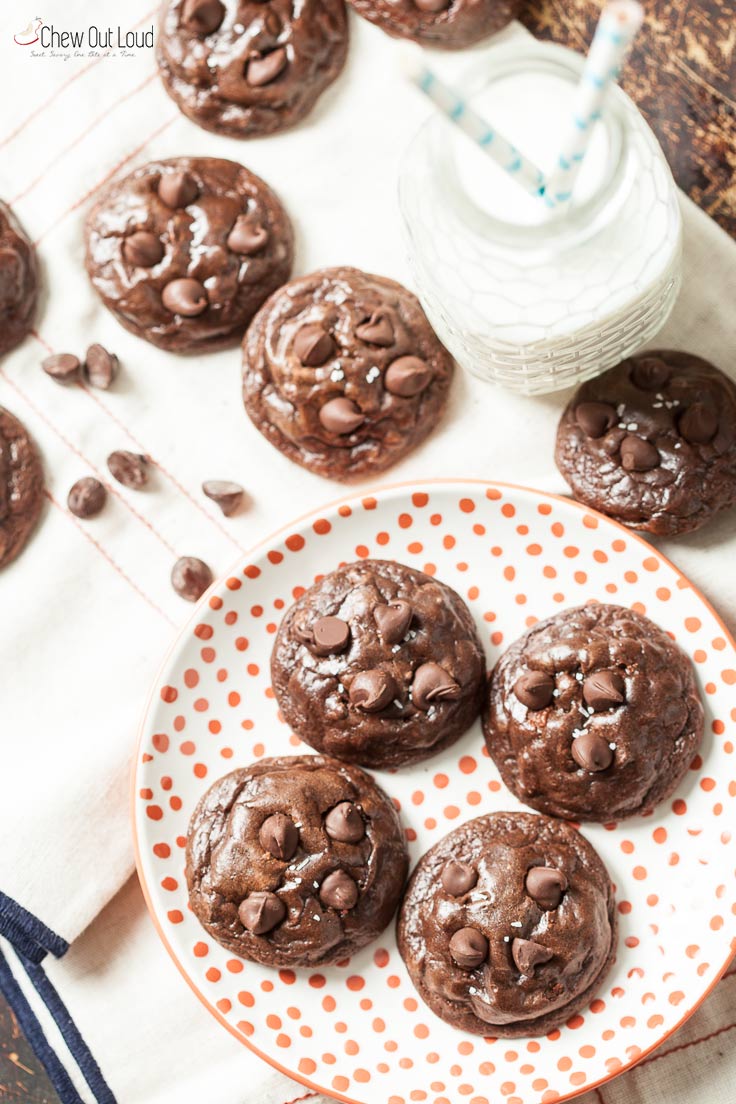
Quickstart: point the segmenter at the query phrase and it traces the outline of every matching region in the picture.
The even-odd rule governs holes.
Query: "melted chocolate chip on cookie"
[[[399,949],[418,993],[434,1013],[453,1026],[476,1034],[506,1037],[543,1034],[559,1026],[591,1000],[614,959],[616,940],[616,912],[612,883],[598,855],[577,830],[564,822],[525,813],[493,813],[462,824],[428,851],[415,868],[401,906],[398,927]]]
[[[433,429],[445,408],[453,369],[452,361],[434,333],[415,296],[395,282],[350,268],[325,269],[287,285],[274,295],[258,313],[245,336],[243,360],[243,394],[246,411],[260,432],[289,458],[323,476],[344,480],[384,470],[417,446]]]
[[[548,814],[578,820],[611,821],[649,812],[675,789],[687,771],[703,735],[703,711],[690,660],[661,629],[639,613],[617,606],[593,603],[569,609],[533,626],[501,656],[488,687],[484,721],[485,741],[506,785],[520,800]],[[543,695],[536,701],[526,687],[530,672],[545,679]],[[529,892],[534,897],[536,882],[552,875],[532,871]]]
[[[581,386],[558,423],[556,462],[576,498],[631,527],[660,535],[675,535],[696,530],[719,511],[736,503],[736,383],[708,361],[688,353],[663,350],[627,359],[609,371]]]
[[[457,49],[469,46],[499,31],[518,15],[522,0],[349,0],[359,14],[392,36],[412,39],[427,46],[448,49]]]
[[[204,794],[192,816],[187,842],[187,879],[192,910],[211,936],[233,953],[271,966],[317,966],[344,959],[374,939],[390,922],[402,891],[408,867],[406,847],[394,805],[366,773],[355,767],[317,755],[265,759],[221,778]]]
[[[199,352],[236,343],[259,306],[290,275],[294,238],[288,216],[269,186],[242,166],[224,159],[183,157],[149,163],[104,188],[86,223],[86,265],[92,283],[106,305],[126,328],[156,345],[177,352]]]
[[[298,5],[289,0],[244,4],[239,0],[164,0],[157,46],[157,60],[165,89],[185,115],[204,128],[236,138],[249,138],[276,132],[296,124],[309,113],[321,94],[340,74],[347,56],[348,28],[344,0],[306,0]]]
[[[277,634],[271,661],[272,684],[284,718],[296,733],[313,748],[350,761],[384,768],[418,761],[452,744],[476,718],[484,681],[484,656],[472,618],[461,597],[440,581],[395,562],[366,560],[338,568],[315,583],[288,611]]]

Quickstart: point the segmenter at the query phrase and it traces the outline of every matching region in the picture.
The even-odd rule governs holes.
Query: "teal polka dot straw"
[[[436,107],[454,123],[523,188],[531,194],[542,198],[544,194],[544,176],[540,169],[515,147],[509,139],[476,112],[459,93],[448,85],[426,66],[419,48],[405,50],[403,54],[404,68],[408,77],[433,103]]]
[[[643,7],[637,0],[611,0],[603,10],[576,90],[572,116],[566,130],[556,164],[549,173],[544,198],[550,208],[563,208],[572,202],[576,179],[586,155],[595,123],[600,118],[609,86],[617,80],[626,52],[643,22]]]

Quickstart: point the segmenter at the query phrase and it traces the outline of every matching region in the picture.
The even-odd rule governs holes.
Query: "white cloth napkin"
[[[181,553],[202,556],[219,575],[249,546],[288,520],[343,493],[340,487],[296,467],[270,447],[245,417],[240,399],[238,350],[187,359],[164,353],[125,332],[98,302],[84,274],[82,224],[93,193],[104,180],[155,157],[189,154],[231,157],[262,175],[277,190],[296,224],[296,273],[343,262],[409,282],[396,195],[399,157],[429,108],[399,75],[396,43],[362,21],[352,18],[349,67],[303,125],[281,136],[243,143],[203,132],[180,115],[157,79],[152,50],[138,50],[128,57],[36,57],[5,34],[0,49],[0,190],[38,244],[44,287],[36,334],[0,363],[0,401],[26,423],[43,452],[49,498],[37,533],[21,557],[0,575],[3,765],[0,775],[0,889],[72,943],[127,880],[133,867],[128,811],[128,767],[148,689],[168,644],[190,612],[169,586],[170,566]],[[460,476],[497,478],[565,493],[552,459],[555,428],[565,394],[533,399],[506,394],[458,372],[448,415],[430,440],[388,475],[389,480]],[[685,279],[681,299],[658,342],[692,350],[735,373],[733,311],[736,294],[736,251],[727,236],[685,198]],[[254,1088],[269,1071],[244,1051],[237,1060],[248,1068],[246,1083],[213,1096],[184,1097],[175,1070],[186,1069],[193,1036],[213,1055],[226,1044],[216,1026],[186,1018],[187,993],[147,930],[143,972],[158,1032],[169,1032],[169,1017],[182,1017],[183,1031],[171,1044],[170,1080],[181,1099],[272,1101]],[[660,546],[708,596],[732,627],[736,626],[736,577],[732,569],[736,510],[696,534]],[[84,979],[73,977],[73,952],[53,968],[61,989],[78,1005],[71,1012],[102,1027],[93,1014],[102,958],[110,975],[108,1019],[119,1026],[135,1016],[133,990],[124,987],[127,938],[118,925],[89,957]],[[122,376],[108,393],[55,384],[38,367],[48,350],[82,352],[98,340],[120,355]],[[69,0],[54,14],[56,27],[151,26],[150,0]],[[134,493],[106,477],[105,458],[116,447],[147,453],[155,464],[150,489]],[[109,503],[100,518],[80,523],[65,510],[67,490],[81,475],[101,473],[110,488]],[[225,520],[199,490],[206,478],[233,478],[246,485],[252,500],[242,515]],[[438,58],[437,65],[451,75],[469,61],[467,53]],[[123,1055],[111,1047],[107,1075],[126,1078]],[[163,1087],[120,1097],[145,1103],[167,1099]],[[153,1087],[156,1050],[145,1051],[140,1067]],[[171,1004],[157,1003],[156,993],[170,993]]]

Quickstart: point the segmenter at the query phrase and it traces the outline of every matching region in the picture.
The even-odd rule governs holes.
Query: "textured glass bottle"
[[[556,214],[532,226],[488,211],[457,165],[468,139],[437,114],[430,118],[407,149],[400,172],[399,196],[416,288],[435,330],[459,362],[475,375],[530,394],[552,391],[597,374],[636,350],[658,332],[673,306],[680,285],[681,221],[675,185],[660,146],[634,105],[616,85],[610,91],[600,125],[605,135],[605,159],[591,192],[565,217]],[[496,81],[517,81],[519,97],[539,96],[539,80],[577,83],[583,58],[563,47],[538,43],[510,43],[488,50],[481,70],[471,74],[460,89],[472,103]]]

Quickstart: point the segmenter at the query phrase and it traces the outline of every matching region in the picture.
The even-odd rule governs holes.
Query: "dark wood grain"
[[[645,0],[646,23],[635,43],[621,82],[646,117],[660,141],[680,187],[732,236],[736,238],[736,0]],[[601,0],[529,0],[521,19],[537,37],[553,40],[585,53],[602,5]]]
[[[45,1073],[42,1066],[33,1053],[4,998],[0,995],[0,1100],[5,1104],[58,1104],[58,1098]]]

